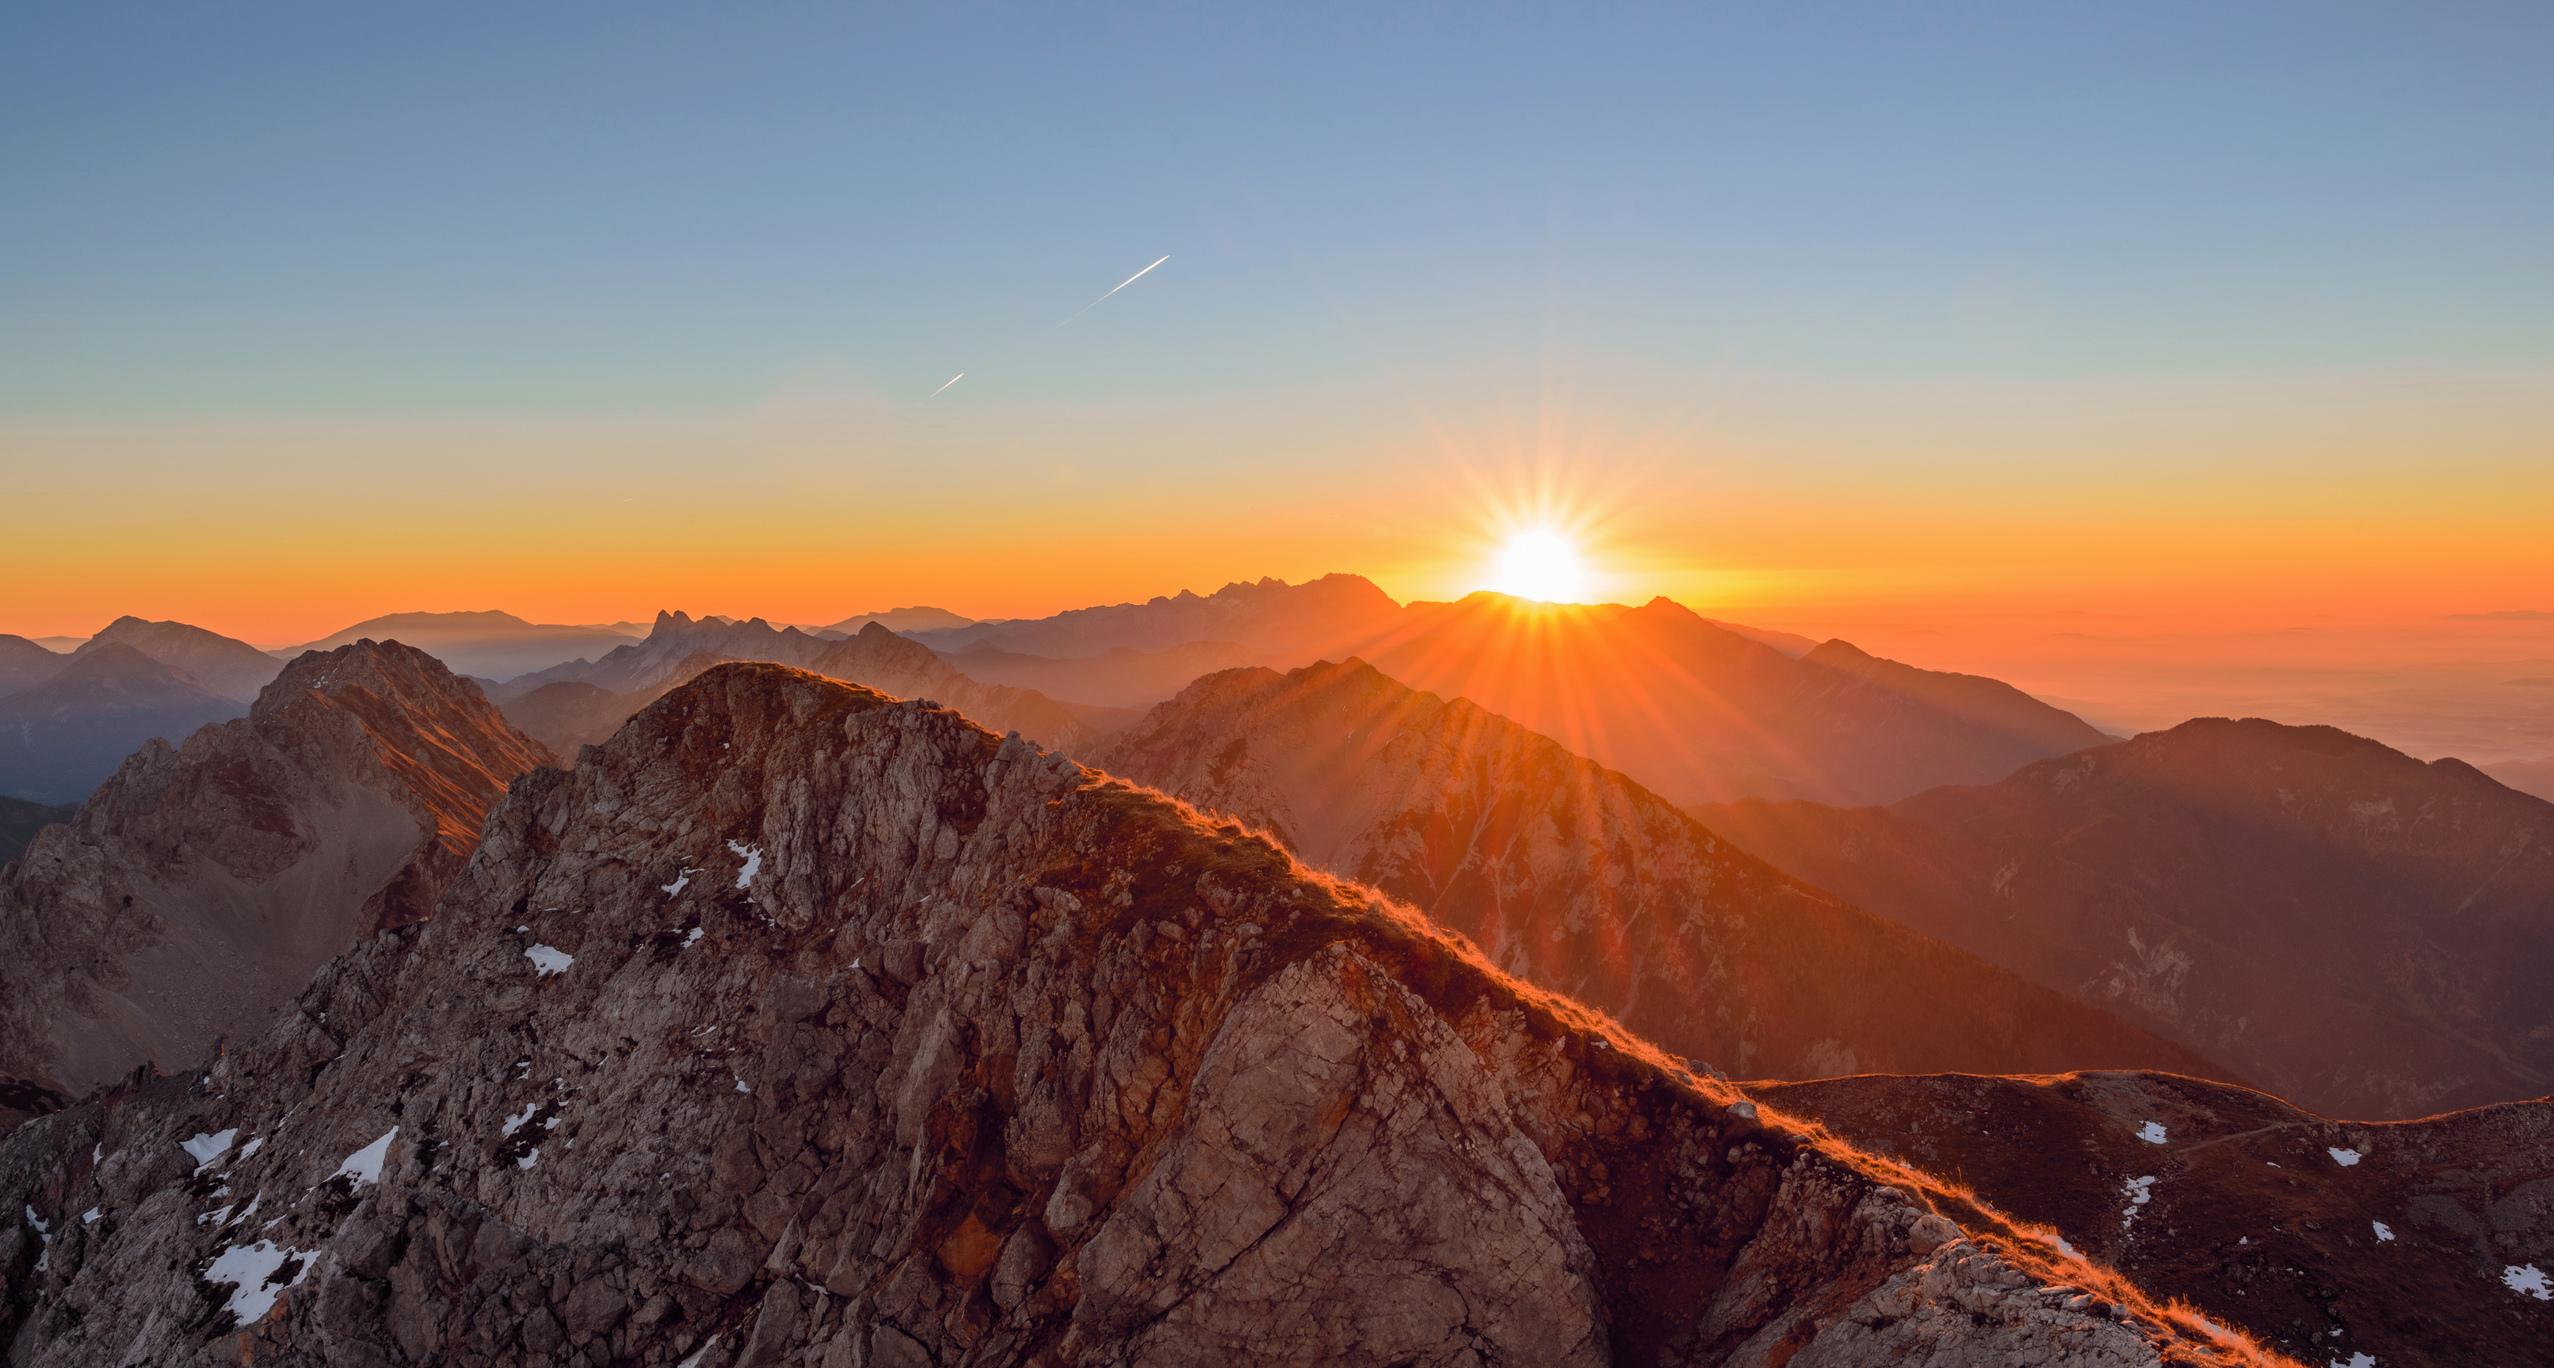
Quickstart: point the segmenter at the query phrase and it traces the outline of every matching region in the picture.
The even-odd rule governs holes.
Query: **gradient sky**
[[[2087,610],[2231,629],[2554,606],[2554,6],[2314,4],[1676,7],[1128,7],[19,5],[0,18],[0,470],[12,495],[0,555],[0,631],[81,634],[128,610],[282,643],[392,609],[502,607],[542,620],[613,620],[672,606],[813,621],[919,599],[982,615],[1031,613],[1261,576],[1361,570],[1404,597],[1459,594],[1480,582],[1490,524],[1545,508],[1590,537],[1611,598],[1666,593],[1722,615],[1830,631],[1918,610],[2006,622]],[[1068,323],[1075,310],[1165,252],[1163,268]]]

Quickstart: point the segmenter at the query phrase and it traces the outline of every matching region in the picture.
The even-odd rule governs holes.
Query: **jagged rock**
[[[0,1201],[50,1223],[0,1240],[11,1292],[0,1329],[17,1360],[134,1363],[1173,1363],[2012,1363],[2092,1365],[2261,1361],[2007,1228],[1991,1212],[1764,1116],[1570,1003],[1512,981],[1401,906],[1301,867],[1266,840],[935,709],[770,665],[724,665],[667,696],[576,765],[520,777],[434,919],[383,934],[324,969],[293,1014],[201,1076],[143,1082],[32,1122],[0,1143]]]
[[[0,1106],[21,1114],[149,1064],[184,1068],[199,1062],[220,1038],[257,1031],[306,984],[313,969],[373,930],[425,917],[474,846],[483,817],[514,776],[551,757],[506,724],[475,687],[411,647],[367,641],[298,659],[261,693],[249,717],[202,730],[178,747],[154,741],[132,756],[67,823],[42,829],[0,883],[0,1073],[23,1091]]]

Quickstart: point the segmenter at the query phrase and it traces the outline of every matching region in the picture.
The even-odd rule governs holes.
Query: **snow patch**
[[[740,890],[749,889],[753,880],[758,874],[762,866],[763,852],[760,846],[748,847],[732,839],[726,843],[730,852],[744,858],[744,863],[736,878],[735,887]]]
[[[2137,1137],[2149,1144],[2162,1145],[2166,1143],[2168,1137],[2167,1128],[2159,1122],[2150,1120],[2142,1124]]]
[[[347,1177],[357,1189],[378,1183],[386,1158],[388,1148],[399,1132],[399,1127],[393,1126],[389,1131],[370,1144],[350,1155],[344,1160],[332,1178]]]
[[[2327,1152],[2336,1164],[2346,1167],[2356,1165],[2362,1157],[2361,1153],[2355,1149],[2335,1147],[2328,1147]]]
[[[552,946],[536,943],[525,950],[526,957],[533,965],[539,978],[565,973],[574,964],[574,957]]]
[[[2391,1242],[2395,1237],[2389,1225],[2382,1221],[2372,1221],[2371,1225],[2376,1239],[2381,1242]]]
[[[717,1343],[718,1335],[712,1334],[687,1357],[678,1364],[676,1368],[698,1368],[706,1355]]]
[[[260,1151],[265,1143],[265,1139],[261,1137],[254,1137],[240,1147],[237,1157],[240,1161],[244,1161]]]
[[[80,1219],[83,1224],[94,1224],[102,1215],[102,1208],[94,1206],[81,1214]]]
[[[679,869],[677,878],[668,884],[661,886],[661,890],[670,897],[679,895],[687,886],[692,875],[701,871],[688,867]]]
[[[2534,1265],[2507,1265],[2502,1274],[2502,1282],[2513,1291],[2541,1301],[2554,1301],[2554,1284],[2549,1284],[2548,1275]]]
[[[502,1125],[501,1135],[509,1137],[530,1120],[537,1108],[537,1103],[526,1102],[520,1112],[508,1117]]]
[[[525,1154],[517,1160],[516,1167],[520,1170],[528,1170],[536,1166],[540,1153],[540,1146],[529,1147]]]
[[[206,1281],[227,1284],[234,1288],[226,1307],[238,1325],[249,1326],[268,1316],[281,1292],[302,1284],[316,1258],[316,1251],[300,1251],[262,1240],[249,1245],[229,1247],[211,1263],[204,1275]],[[278,1281],[287,1262],[296,1264],[287,1280]]]
[[[682,949],[688,949],[699,942],[703,936],[704,932],[702,928],[696,926],[688,930],[682,943]]]
[[[752,1089],[740,1076],[735,1079],[735,1091],[739,1093],[751,1093]]]
[[[234,1127],[215,1132],[201,1133],[179,1143],[183,1150],[198,1161],[196,1173],[202,1174],[230,1150],[238,1130]]]
[[[2333,1359],[2328,1361],[2328,1368],[2378,1368],[2378,1360],[2372,1355],[2361,1350],[2352,1354],[2348,1360]]]
[[[2158,1181],[2155,1175],[2147,1175],[2124,1180],[2123,1195],[2129,1199],[2129,1204],[2124,1208],[2121,1223],[2124,1232],[2130,1228],[2140,1208],[2150,1203],[2154,1184]]]

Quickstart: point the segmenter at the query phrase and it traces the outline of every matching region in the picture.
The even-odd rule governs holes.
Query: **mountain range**
[[[1643,1036],[1708,1068],[1738,1077],[1810,1077],[1854,1072],[2038,1071],[2109,1064],[2219,1073],[2206,1059],[2082,1003],[1805,887],[1723,842],[1689,815],[1629,780],[1473,703],[1413,690],[1354,660],[1291,671],[1234,670],[1200,680],[1098,755],[1101,767],[1242,820],[1310,864],[1383,891],[1474,942],[1502,969],[1614,1014]]]
[[[660,699],[569,771],[535,768],[516,781],[434,919],[378,935],[321,972],[296,1008],[198,1074],[135,1081],[0,1139],[0,1199],[26,1213],[0,1237],[0,1338],[43,1361],[772,1363],[1263,1361],[2238,1364],[2277,1362],[2209,1319],[2171,1306],[1951,1187],[1798,1126],[1565,1000],[1508,977],[1398,903],[1305,869],[1266,839],[934,709],[776,666],[725,664]]]
[[[2332,728],[2207,718],[2027,768],[1992,786],[1939,789],[1882,809],[1751,802],[1703,810],[1704,821],[1778,866],[1898,922],[1959,945],[2049,986],[2105,1005],[2225,1065],[2246,1080],[2326,1115],[2403,1117],[2554,1092],[2554,1026],[2545,989],[2554,968],[2554,805],[2509,789],[2459,761],[2424,762]]]

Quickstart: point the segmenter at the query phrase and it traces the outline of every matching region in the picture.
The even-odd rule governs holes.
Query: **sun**
[[[1530,527],[1513,532],[1499,551],[1488,588],[1512,596],[1548,602],[1584,602],[1592,579],[1577,546],[1569,537],[1551,527]]]

